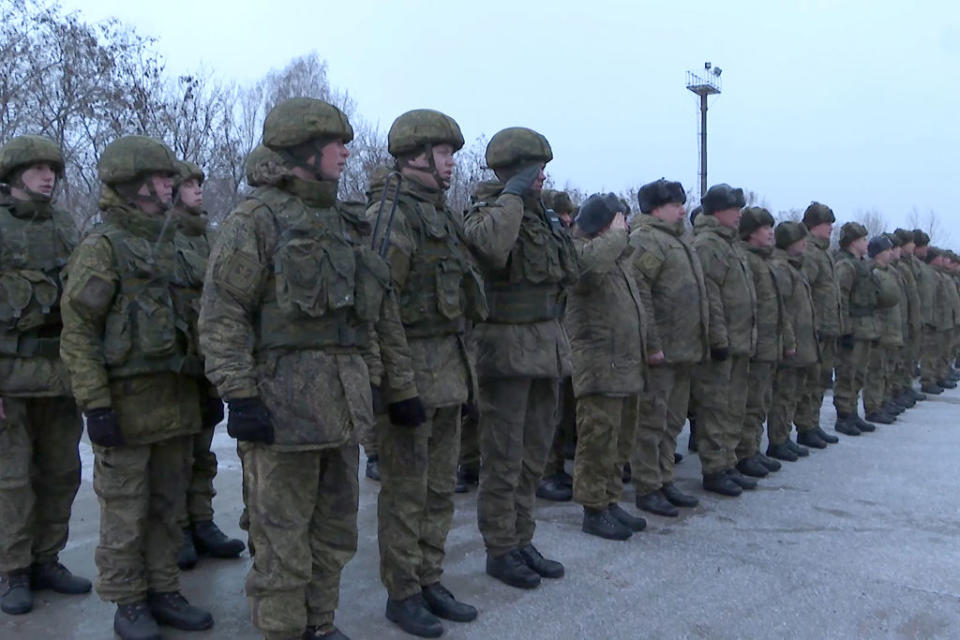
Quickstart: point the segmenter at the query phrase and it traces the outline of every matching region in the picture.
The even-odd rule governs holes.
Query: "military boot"
[[[769,470],[754,456],[750,456],[741,460],[737,463],[736,468],[742,475],[760,478],[765,477],[769,474]]]
[[[302,640],[349,640],[351,639],[336,627],[323,631],[321,627],[315,626],[308,626],[302,637]]]
[[[906,407],[907,409],[915,407],[917,402],[910,390],[906,389],[902,389],[894,398],[896,402]]]
[[[608,509],[601,510],[584,507],[583,511],[582,530],[583,532],[606,539],[620,541],[629,539],[632,535],[632,531],[612,515]]]
[[[33,607],[33,596],[31,590],[30,572],[26,570],[19,570],[5,574],[2,578],[2,583],[3,594],[0,598],[0,610],[8,614],[15,615],[25,614],[31,611]]]
[[[821,427],[817,426],[814,431],[820,438],[820,439],[829,444],[834,444],[839,442],[839,438],[835,436],[829,434],[824,431]]]
[[[954,368],[951,368],[947,375],[948,379],[952,380],[952,381],[956,382],[960,381],[960,371]]]
[[[785,443],[769,444],[766,455],[775,459],[793,462],[798,460],[797,454]]]
[[[438,582],[422,588],[423,597],[429,611],[438,617],[457,622],[469,622],[477,618],[478,613],[477,608],[457,600],[449,590]]]
[[[675,517],[679,515],[678,509],[664,497],[660,490],[656,490],[645,494],[638,494],[634,502],[639,509],[658,515],[669,517]]]
[[[557,478],[559,474],[555,474],[542,479],[538,484],[536,491],[536,496],[549,501],[560,502],[566,502],[572,500],[573,494],[572,488],[563,483],[561,478]]]
[[[860,418],[858,414],[853,414],[852,418],[857,428],[862,432],[872,432],[876,430],[876,426],[870,422]]]
[[[183,540],[177,555],[177,565],[182,571],[189,570],[195,567],[198,561],[198,555],[192,532],[188,527],[183,530]]]
[[[246,549],[245,545],[241,540],[227,537],[212,520],[195,523],[193,527],[193,539],[198,553],[217,558],[236,558]]]
[[[543,577],[551,579],[558,579],[563,577],[565,572],[563,564],[557,561],[545,558],[536,548],[532,543],[519,548],[520,556],[529,568]]]
[[[161,636],[157,622],[154,618],[146,602],[141,601],[137,603],[118,605],[114,620],[114,632],[123,640],[160,640]]]
[[[85,578],[73,575],[68,569],[58,562],[48,562],[46,563],[36,563],[31,566],[31,589],[37,591],[49,589],[57,593],[75,595],[89,593],[92,587],[91,581]]]
[[[944,389],[938,385],[934,383],[925,383],[921,385],[921,391],[926,394],[938,395],[943,393]]]
[[[881,404],[881,410],[889,415],[896,417],[902,414],[907,408],[903,406],[891,399],[888,399]]]
[[[938,381],[937,384],[940,387],[944,389],[953,389],[957,387],[957,383],[949,379],[945,378]]]
[[[895,417],[882,410],[876,410],[866,414],[865,418],[869,423],[880,424],[893,424],[895,421]]]
[[[621,478],[622,484],[629,484],[632,479],[632,468],[630,463],[625,463],[622,468],[621,473]]]
[[[214,622],[212,616],[209,612],[192,605],[186,600],[179,591],[173,592],[149,592],[147,602],[152,616],[159,624],[173,627],[177,629],[188,631],[203,630],[211,628]]]
[[[455,489],[455,493],[465,493],[469,492],[471,487],[478,485],[479,477],[479,471],[459,464],[457,472],[457,481]]]
[[[705,490],[724,495],[733,497],[741,495],[743,489],[736,483],[723,471],[721,472],[703,475],[702,485]]]
[[[639,532],[645,529],[647,524],[646,520],[639,516],[634,516],[621,507],[618,503],[610,503],[608,507],[610,514],[622,524],[633,532]]]
[[[418,593],[401,600],[387,599],[385,615],[387,619],[396,624],[404,631],[415,636],[430,638],[440,637],[444,630],[440,620],[428,610],[422,594]]]
[[[526,564],[517,548],[507,553],[499,556],[493,556],[488,553],[486,560],[486,573],[491,576],[510,586],[526,589],[536,588],[541,582],[541,577]]]
[[[912,387],[908,387],[907,392],[918,402],[926,400],[927,396],[923,393],[917,390]]]
[[[372,456],[368,456],[366,463],[365,474],[366,477],[376,482],[381,482],[381,477],[378,454]]]
[[[699,499],[691,495],[686,494],[679,490],[673,482],[663,484],[660,490],[664,497],[674,506],[688,508],[696,507],[699,503]]]
[[[797,441],[798,445],[802,445],[808,447],[820,449],[824,449],[827,447],[827,443],[819,437],[815,430],[808,430],[806,431],[798,432],[797,437]]]
[[[789,438],[784,443],[799,457],[804,457],[809,456],[809,449],[805,447],[799,445]]]
[[[835,431],[850,436],[857,436],[861,435],[861,431],[857,426],[856,421],[851,414],[838,414],[835,426]]]
[[[735,468],[725,470],[728,477],[742,488],[746,490],[754,490],[757,486],[757,481],[742,474]]]
[[[776,460],[761,453],[757,452],[755,455],[758,461],[770,472],[774,472],[779,471],[782,467],[781,463]]]

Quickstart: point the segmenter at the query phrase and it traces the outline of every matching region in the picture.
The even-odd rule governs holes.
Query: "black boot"
[[[771,443],[768,447],[766,454],[768,456],[775,459],[793,462],[797,461],[798,457],[796,453],[784,443],[775,444]]]
[[[458,601],[451,592],[438,582],[422,588],[423,597],[428,609],[436,616],[445,619],[458,622],[469,622],[477,618],[478,612],[476,608],[463,602]]]
[[[302,637],[303,640],[350,640],[350,638],[337,628],[335,627],[325,632],[323,632],[319,626],[308,626]]]
[[[894,417],[881,410],[866,413],[865,419],[870,423],[879,424],[892,424],[896,421]]]
[[[911,387],[910,386],[907,390],[909,394],[911,394],[912,398],[918,402],[926,400],[927,396],[922,392],[918,391]]]
[[[797,441],[798,445],[802,445],[808,447],[820,449],[824,449],[827,447],[827,443],[819,437],[815,430],[809,430],[807,431],[798,432],[797,437]]]
[[[15,615],[25,614],[31,611],[33,607],[33,596],[31,590],[30,571],[23,569],[4,574],[0,586],[3,590],[3,594],[0,598],[0,610],[8,614]]]
[[[193,525],[193,539],[197,553],[217,558],[236,558],[246,549],[245,545],[241,540],[227,537],[212,520],[210,521],[198,522]]]
[[[631,514],[624,509],[617,503],[610,503],[608,509],[611,515],[623,525],[633,532],[639,532],[645,529],[647,524],[646,520],[639,516],[635,516]]]
[[[938,395],[943,393],[944,389],[938,385],[934,383],[925,383],[921,385],[921,391],[926,394]]]
[[[667,517],[675,517],[679,515],[678,509],[664,497],[660,490],[656,490],[645,494],[639,494],[636,496],[635,503],[638,508],[648,512]]]
[[[838,415],[835,427],[835,431],[849,436],[857,436],[861,435],[861,431],[857,426],[856,421],[851,414],[838,414]]]
[[[560,502],[566,502],[571,500],[573,495],[572,488],[560,482],[555,475],[541,479],[536,490],[536,496],[549,501]]]
[[[169,626],[182,630],[189,631],[210,629],[213,625],[213,617],[209,612],[189,604],[180,592],[149,592],[147,601],[150,611],[157,623]]]
[[[459,465],[457,472],[457,483],[455,488],[455,492],[460,493],[465,493],[470,491],[470,488],[478,485],[479,477],[479,470]]]
[[[551,579],[558,579],[564,576],[564,567],[560,562],[546,558],[531,544],[527,544],[519,549],[520,556],[529,568],[543,577]]]
[[[881,410],[891,416],[895,417],[900,415],[904,412],[906,408],[900,405],[892,400],[888,400],[883,402],[881,406]]]
[[[852,418],[857,428],[862,432],[872,432],[876,430],[876,426],[873,424],[860,418],[858,414],[854,414]]]
[[[122,605],[118,605],[114,620],[114,632],[123,640],[160,640],[161,636],[158,625],[146,603],[141,601],[136,603]]]
[[[387,619],[396,624],[404,631],[415,636],[431,638],[441,637],[444,629],[441,622],[435,615],[428,610],[422,594],[418,593],[401,600],[387,599],[385,615]]]
[[[910,408],[915,408],[917,401],[909,389],[902,389],[899,394],[895,397],[895,401],[909,409]]]
[[[621,473],[621,479],[623,484],[627,484],[631,482],[632,478],[632,469],[630,463],[625,463],[622,468]]]
[[[789,438],[784,443],[799,457],[805,457],[809,455],[809,449],[805,447],[799,445]]]
[[[379,465],[379,459],[377,455],[368,456],[366,463],[365,474],[367,478],[377,482],[381,482],[381,477]]]
[[[944,389],[953,389],[957,387],[957,383],[949,379],[945,378],[946,379],[939,380],[937,383],[938,386]]]
[[[531,589],[540,585],[541,577],[529,567],[521,556],[519,550],[516,549],[500,556],[487,555],[486,564],[486,573],[491,576],[510,586],[526,589]]]
[[[198,561],[198,554],[194,542],[192,533],[189,528],[183,529],[183,541],[177,556],[177,565],[183,571],[189,570],[195,567]]]
[[[757,481],[742,474],[736,468],[726,469],[727,478],[728,477],[743,489],[748,490],[754,490],[757,486]]]
[[[769,470],[754,456],[750,456],[741,460],[737,463],[736,468],[742,475],[760,478],[765,477],[769,474]]]
[[[699,499],[691,495],[686,494],[679,490],[673,482],[663,484],[660,490],[664,497],[674,506],[688,508],[696,507],[699,503]]]
[[[725,474],[724,470],[721,472],[703,475],[702,485],[705,490],[724,495],[733,497],[738,496],[742,493],[742,488]]]
[[[626,540],[632,536],[631,530],[613,516],[608,509],[598,510],[584,507],[582,525],[582,531],[586,533],[606,539],[619,541]]]
[[[759,452],[757,452],[756,456],[759,462],[770,472],[774,472],[779,471],[782,467],[781,463],[778,461]]]
[[[31,589],[35,591],[48,589],[58,593],[74,595],[89,593],[92,587],[91,581],[85,578],[73,575],[68,569],[58,562],[50,562],[49,563],[35,564],[31,565]]]
[[[829,444],[834,444],[839,442],[839,438],[836,437],[827,433],[821,428],[818,425],[814,430],[821,440]]]

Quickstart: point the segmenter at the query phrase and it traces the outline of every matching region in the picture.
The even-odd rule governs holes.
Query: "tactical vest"
[[[183,225],[178,227],[173,237],[176,261],[173,279],[175,284],[173,301],[177,311],[177,316],[186,320],[190,327],[190,335],[195,338],[199,337],[198,324],[201,298],[207,264],[210,252],[210,244],[207,234],[199,223],[201,219],[197,216],[196,226]],[[187,348],[192,355],[200,356],[199,343],[193,342]],[[193,214],[184,212],[179,214],[184,216]]]
[[[32,357],[59,358],[59,338],[62,326],[60,314],[60,297],[62,293],[61,271],[79,240],[75,224],[67,213],[51,208],[47,214],[29,215],[29,211],[37,206],[32,203],[7,202],[0,206],[0,357]],[[13,214],[22,206],[23,217]]]
[[[294,196],[274,188],[260,188],[250,195],[250,206],[263,206],[271,212],[277,233],[277,244],[274,252],[272,270],[267,280],[257,319],[256,350],[285,349],[344,349],[350,351],[369,345],[368,325],[379,319],[383,298],[391,284],[389,266],[367,244],[369,224],[338,202],[334,207],[319,209],[309,208]]]
[[[184,283],[177,279],[177,254],[172,238],[172,229],[166,229],[159,239],[144,238],[113,222],[106,222],[93,231],[109,240],[113,251],[115,268],[119,277],[119,289],[104,324],[103,349],[109,377],[115,379],[165,372],[172,372],[198,378],[203,377],[203,366],[198,354],[192,347],[198,340],[188,318],[181,314],[174,300],[186,295]]]
[[[438,210],[433,205],[402,195],[399,201],[411,230],[416,235],[417,248],[412,256],[404,288],[399,294],[399,307],[406,334],[412,338],[464,333],[467,319],[476,322],[484,320],[488,313],[482,280],[466,247],[462,230],[447,209]]]
[[[545,214],[525,207],[517,239],[509,255],[505,268],[490,272],[485,279],[486,298],[489,310],[488,323],[519,324],[533,323],[562,318],[564,309],[566,285],[576,281],[578,273],[575,254],[571,239],[559,227],[552,225]]]

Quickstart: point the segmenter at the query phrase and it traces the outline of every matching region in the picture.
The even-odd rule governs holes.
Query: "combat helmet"
[[[61,151],[54,141],[47,137],[35,135],[23,135],[12,138],[0,149],[0,182],[7,182],[16,170],[22,168],[44,163],[50,164],[58,175],[63,175],[64,161]]]
[[[98,174],[100,181],[109,186],[114,187],[139,181],[147,175],[159,173],[174,176],[178,174],[178,162],[173,153],[165,144],[153,138],[136,135],[120,137],[107,145],[100,157],[98,164]]]
[[[419,153],[426,145],[439,144],[451,144],[456,152],[464,146],[464,140],[459,126],[454,119],[438,111],[427,109],[415,109],[400,115],[393,123],[388,133],[388,151],[392,156],[397,157],[413,153]]]
[[[319,99],[300,97],[285,100],[277,104],[267,115],[263,127],[263,144],[274,150],[291,149],[317,139],[341,139],[346,143],[352,141],[354,134],[353,129],[344,113],[336,107]]]
[[[195,163],[186,160],[177,162],[177,175],[175,179],[175,186],[178,187],[185,182],[191,179],[196,179],[201,186],[205,179],[205,172]]]
[[[549,143],[543,135],[531,129],[522,127],[512,127],[501,130],[493,136],[487,146],[485,156],[488,167],[494,170],[510,168],[525,164],[537,162],[547,163],[553,159],[553,154]]]

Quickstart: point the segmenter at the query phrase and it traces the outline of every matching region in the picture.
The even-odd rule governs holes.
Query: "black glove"
[[[729,356],[729,350],[726,346],[721,348],[710,348],[710,356],[713,361],[720,362],[727,360]]]
[[[412,398],[388,404],[388,413],[391,424],[408,427],[414,427],[418,426],[426,421],[426,415],[425,408],[419,397]]]
[[[260,442],[271,445],[274,441],[274,431],[270,415],[267,408],[259,397],[252,397],[234,400],[228,400],[229,411],[228,424],[228,432],[230,436],[240,441],[253,442]]]
[[[845,334],[840,337],[839,342],[840,347],[847,350],[853,350],[855,346],[855,341],[854,336],[851,332],[851,334]]]
[[[374,415],[378,415],[383,413],[382,396],[379,386],[372,383],[370,385],[372,401],[372,407]]]
[[[540,163],[529,166],[520,170],[507,180],[502,193],[516,195],[524,198],[530,195],[532,186],[541,171]]]
[[[99,446],[110,447],[120,446],[126,443],[115,412],[112,408],[98,408],[85,412],[87,431],[91,442]]]
[[[219,397],[207,396],[205,399],[202,411],[202,429],[209,429],[213,428],[223,420],[224,416],[224,409],[222,401]]]

